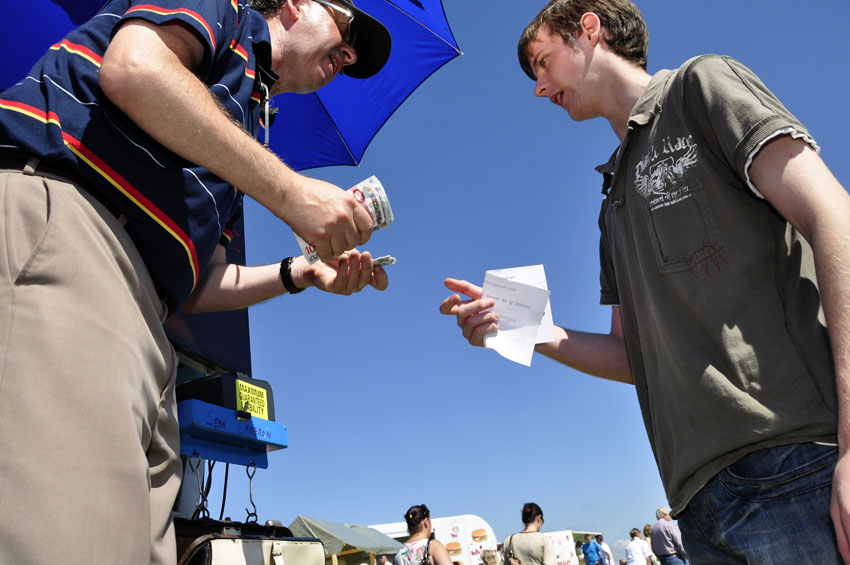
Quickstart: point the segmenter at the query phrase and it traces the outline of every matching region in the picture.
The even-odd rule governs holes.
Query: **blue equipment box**
[[[178,402],[178,415],[181,437],[180,454],[188,456],[199,456],[203,459],[246,465],[253,463],[259,468],[268,468],[267,452],[288,447],[286,425],[254,416],[246,417],[235,410],[219,406],[195,399],[189,399]]]

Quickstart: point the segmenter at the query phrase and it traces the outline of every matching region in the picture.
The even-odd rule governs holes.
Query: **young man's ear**
[[[591,12],[587,12],[580,17],[580,35],[577,40],[584,36],[587,39],[591,46],[595,46],[599,41],[601,29],[601,22],[597,14]]]

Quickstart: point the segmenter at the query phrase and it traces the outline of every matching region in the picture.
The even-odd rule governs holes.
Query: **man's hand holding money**
[[[383,267],[374,265],[370,252],[363,252],[353,249],[327,262],[318,261],[310,265],[304,257],[298,257],[293,260],[291,268],[293,282],[300,288],[305,288],[313,286],[323,291],[336,294],[349,295],[362,290],[367,286],[371,286],[378,290],[385,290],[388,285],[388,277]]]

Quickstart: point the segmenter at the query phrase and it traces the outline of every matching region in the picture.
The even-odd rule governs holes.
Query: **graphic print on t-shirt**
[[[685,172],[698,163],[697,147],[691,135],[677,138],[663,137],[660,147],[654,144],[635,167],[635,187],[638,193],[648,201],[649,210],[653,210],[674,204],[690,197],[691,193],[687,184],[682,182]]]

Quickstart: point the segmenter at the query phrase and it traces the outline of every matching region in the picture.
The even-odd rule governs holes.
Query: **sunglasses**
[[[335,19],[336,23],[340,25],[340,31],[343,39],[346,43],[350,43],[351,37],[351,25],[354,20],[354,14],[350,9],[337,5],[328,0],[313,0],[316,2],[328,8],[344,17],[344,20]]]

